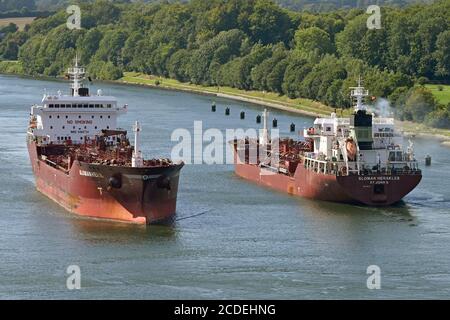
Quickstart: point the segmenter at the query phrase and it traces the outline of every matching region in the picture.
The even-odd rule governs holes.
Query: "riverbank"
[[[104,81],[110,83],[150,87],[159,89],[186,92],[211,96],[212,97],[224,98],[285,111],[312,117],[328,116],[334,109],[318,102],[301,98],[293,99],[270,92],[246,91],[228,87],[208,87],[180,82],[176,80],[172,79],[158,77],[132,72],[126,72],[122,78],[112,81]],[[444,145],[450,147],[450,129],[443,129],[433,128],[417,123],[397,120],[403,131],[406,136],[430,138],[438,139]],[[17,72],[5,72],[0,69],[0,73],[22,77],[49,80],[54,80],[59,78],[41,76],[37,77],[26,76]],[[343,111],[343,115],[350,115],[351,109]],[[13,61],[7,63],[10,67],[15,66]],[[21,69],[16,67],[14,71]]]
[[[330,114],[334,109],[319,102],[301,98],[293,99],[270,92],[250,91],[246,91],[228,87],[208,87],[199,85],[183,83],[173,79],[163,78],[132,72],[125,72],[124,77],[116,81],[127,84],[140,85],[164,89],[188,92],[235,100],[239,101],[295,113],[314,117],[318,117]]]
[[[174,90],[225,98],[286,111],[313,117],[328,116],[334,109],[318,102],[307,99],[291,99],[285,96],[280,96],[274,93],[270,93],[255,91],[245,91],[228,87],[207,87],[198,85],[183,83],[176,80],[146,75],[130,72],[124,74],[124,77],[114,82],[152,87],[161,89]],[[406,121],[402,121],[396,120],[406,136],[410,136],[432,138],[442,141],[443,145],[450,146],[450,130],[446,129],[441,129],[428,127],[422,124]],[[344,115],[348,115],[352,111],[349,109],[344,111]]]

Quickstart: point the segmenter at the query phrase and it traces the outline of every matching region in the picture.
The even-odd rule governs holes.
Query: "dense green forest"
[[[146,4],[142,3],[117,3],[101,0],[94,3],[82,3],[82,30],[70,30],[66,27],[67,13],[63,10],[47,18],[38,19],[23,31],[1,30],[0,57],[5,60],[20,60],[16,71],[28,74],[61,75],[72,60],[77,50],[92,76],[101,79],[119,79],[125,70],[174,78],[181,81],[210,86],[229,86],[245,90],[271,91],[291,97],[302,97],[319,101],[334,107],[349,107],[348,87],[353,86],[360,74],[373,95],[389,98],[399,118],[441,127],[450,127],[449,106],[439,106],[431,93],[421,85],[430,82],[448,82],[450,77],[450,0],[440,0],[428,5],[413,5],[402,8],[382,7],[382,29],[369,30],[366,25],[367,15],[363,9],[340,10],[324,13],[311,13],[290,11],[269,0],[193,0],[187,3]]]
[[[360,8],[367,7],[371,4],[376,4],[382,6],[386,5],[393,6],[404,6],[410,4],[431,2],[434,0],[276,0],[276,2],[285,8],[293,10],[302,11],[319,12],[330,11],[339,9]],[[74,1],[66,0],[0,0],[0,2],[6,2],[10,3],[10,6],[14,5],[16,9],[20,10],[23,6],[20,2],[34,3],[35,7],[39,10],[52,10],[59,9]],[[189,0],[140,0],[143,2],[186,2]],[[113,2],[134,2],[131,0],[109,0]],[[94,0],[83,0],[83,2],[89,2]]]
[[[339,9],[360,8],[367,7],[372,4],[375,4],[381,6],[403,6],[411,4],[424,3],[429,3],[434,0],[277,0],[278,3],[283,7],[299,11],[320,12],[331,11]]]
[[[0,13],[10,11],[18,11],[25,8],[25,9],[32,10],[36,9],[36,5],[35,0],[0,0]]]

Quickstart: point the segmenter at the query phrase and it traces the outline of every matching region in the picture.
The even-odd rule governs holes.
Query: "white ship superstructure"
[[[102,129],[109,130],[117,130],[117,117],[127,111],[127,105],[119,106],[116,98],[111,96],[104,96],[101,90],[98,90],[96,95],[89,95],[89,88],[83,86],[83,81],[85,77],[85,68],[78,66],[78,59],[75,59],[75,66],[67,71],[72,82],[70,95],[65,95],[60,92],[54,95],[50,94],[44,94],[41,105],[33,105],[31,109],[31,124],[28,133],[34,136],[37,142],[44,144],[60,144],[68,141],[72,143],[82,143],[87,139],[91,139],[100,134]]]
[[[314,151],[306,155],[314,165],[316,161],[320,161],[319,166],[326,171],[338,171],[345,176],[351,173],[360,174],[364,172],[418,169],[418,164],[414,157],[412,143],[405,152],[402,146],[403,142],[402,134],[396,129],[394,118],[377,117],[374,113],[369,114],[362,100],[369,95],[360,82],[357,87],[352,88],[351,95],[356,101],[353,115],[349,117],[337,117],[336,113],[332,113],[329,118],[317,118],[314,122],[314,126],[304,130],[304,137],[314,139]],[[326,163],[334,163],[327,167]]]

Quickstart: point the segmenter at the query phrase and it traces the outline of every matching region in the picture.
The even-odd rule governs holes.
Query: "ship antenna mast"
[[[350,87],[351,91],[351,97],[356,100],[356,104],[354,108],[356,113],[359,110],[365,110],[365,107],[363,103],[364,98],[368,96],[369,94],[368,90],[367,90],[362,86],[362,82],[361,77],[360,75],[358,81],[358,86],[356,87]]]
[[[143,165],[143,160],[141,152],[139,145],[139,136],[141,129],[140,125],[138,121],[136,121],[133,127],[133,130],[135,134],[134,149],[132,157],[132,167],[142,167]]]
[[[76,56],[74,60],[74,67],[68,69],[68,74],[72,82],[71,89],[72,87],[72,94],[75,98],[79,96],[79,89],[84,87],[83,86],[83,81],[85,78],[85,68],[80,67],[78,64],[79,60],[78,58],[78,54],[76,54]]]

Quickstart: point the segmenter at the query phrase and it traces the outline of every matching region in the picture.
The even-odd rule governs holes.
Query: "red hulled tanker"
[[[143,224],[166,223],[171,222],[175,213],[180,170],[184,163],[175,164],[168,159],[143,159],[139,146],[140,125],[137,121],[133,127],[134,135],[134,148],[130,143],[125,130],[116,127],[117,116],[127,111],[127,106],[118,106],[116,98],[108,96],[103,96],[100,90],[94,95],[90,95],[88,89],[83,86],[85,71],[75,60],[75,67],[69,69],[68,74],[73,81],[70,95],[63,95],[59,92],[55,95],[44,94],[41,106],[32,106],[27,136],[27,142],[30,159],[38,190],[71,212],[82,216]]]
[[[279,191],[308,198],[328,201],[363,204],[373,206],[387,206],[399,201],[417,186],[423,176],[414,157],[412,142],[405,152],[402,148],[402,136],[395,129],[393,118],[376,117],[366,111],[363,100],[369,93],[359,83],[357,87],[352,88],[351,95],[356,101],[354,114],[347,118],[338,118],[334,112],[329,118],[316,118],[313,126],[304,130],[304,141],[296,141],[289,139],[276,139],[269,136],[267,128],[266,111],[264,113],[264,128],[259,139],[244,138],[233,142],[235,157],[235,172],[238,176]]]

